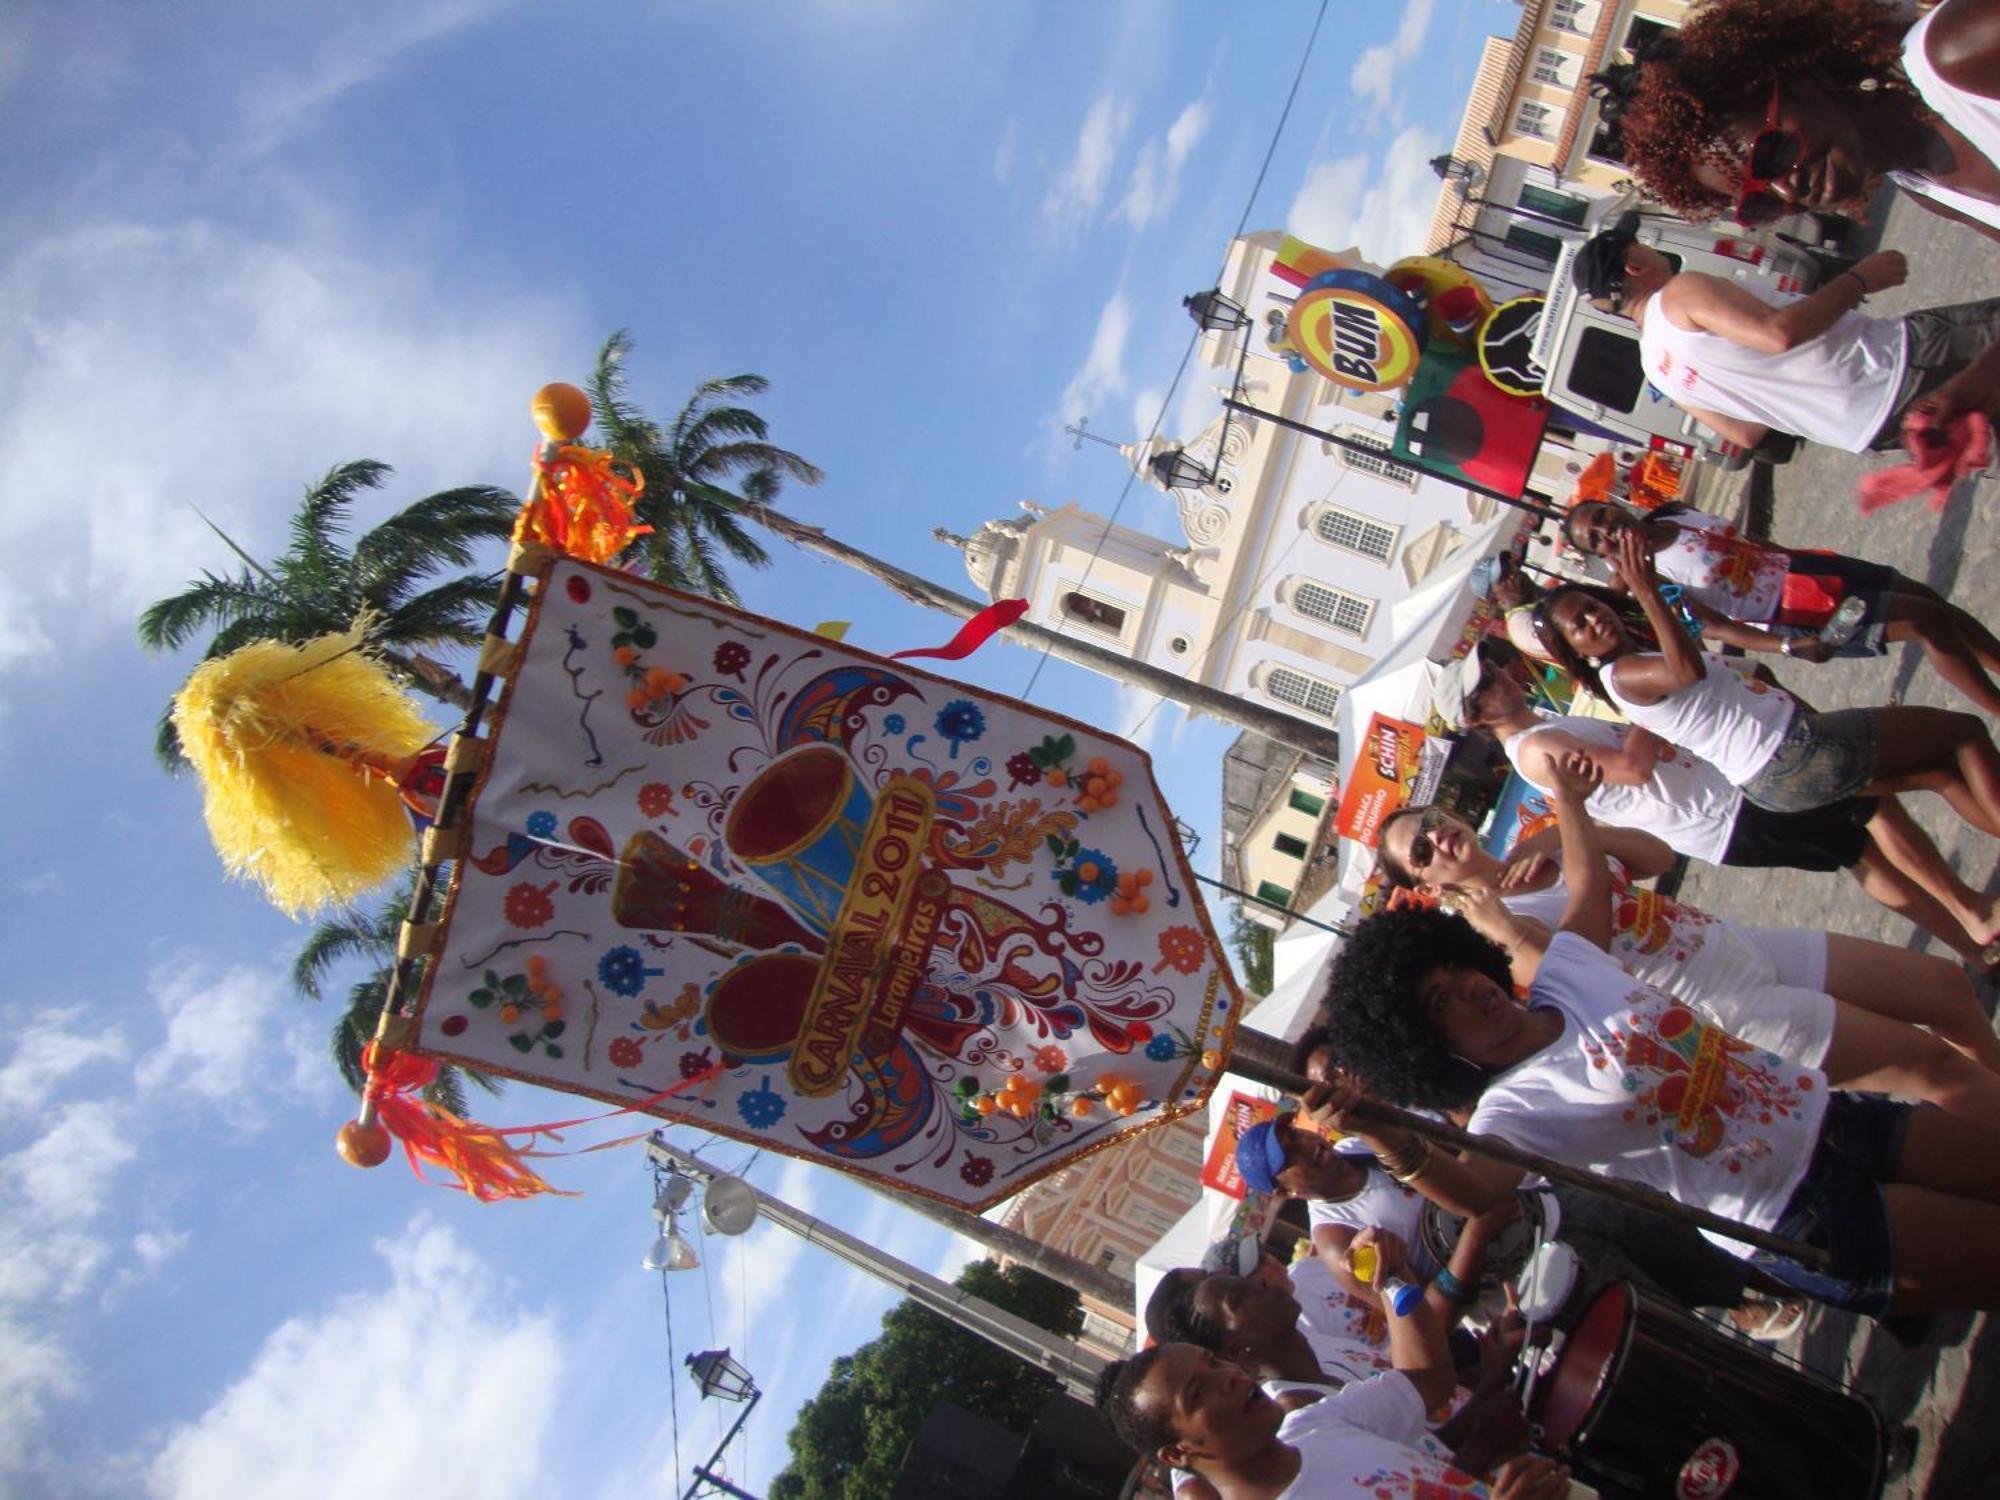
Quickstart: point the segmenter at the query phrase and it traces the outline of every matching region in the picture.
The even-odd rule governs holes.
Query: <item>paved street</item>
[[[1926,1341],[1908,1348],[1867,1320],[1819,1313],[1794,1351],[1815,1369],[1841,1374],[1872,1396],[1892,1420],[1914,1424],[1922,1439],[1915,1466],[1891,1495],[1950,1500],[2000,1493],[2000,1341],[1985,1316],[1940,1316]],[[2000,483],[1988,478],[1960,487],[1943,517],[1935,517],[1917,500],[1864,519],[1855,504],[1855,480],[1881,461],[1810,448],[1776,473],[1770,537],[1886,562],[1941,591],[1985,621],[2000,618]],[[1755,924],[1830,928],[1917,947],[1920,941],[1906,924],[1870,902],[1844,877],[1695,868],[1682,890],[1693,902]],[[2000,295],[2000,246],[1897,198],[1882,222],[1881,245],[1902,250],[1912,262],[1909,285],[1871,300],[1869,311],[1888,313]],[[1821,708],[1905,701],[1965,708],[1911,645],[1879,661],[1781,667],[1780,676]],[[1969,883],[1988,890],[2000,882],[2000,844],[1962,827],[1937,798],[1910,798],[1911,807]],[[1742,485],[1709,486],[1718,510],[1726,498],[1740,505]]]

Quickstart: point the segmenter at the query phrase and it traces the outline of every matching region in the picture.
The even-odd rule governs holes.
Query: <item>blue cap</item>
[[[1408,1317],[1423,1299],[1424,1292],[1421,1287],[1399,1280],[1384,1289],[1389,1301],[1392,1312],[1398,1317]]]
[[[1260,1122],[1240,1135],[1236,1149],[1236,1161],[1239,1172],[1249,1187],[1258,1192],[1268,1194],[1280,1191],[1275,1177],[1286,1164],[1285,1153],[1273,1122]]]

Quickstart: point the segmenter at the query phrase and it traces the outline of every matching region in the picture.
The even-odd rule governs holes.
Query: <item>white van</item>
[[[1691,418],[1646,379],[1640,361],[1637,326],[1628,319],[1594,308],[1572,282],[1572,265],[1585,239],[1566,239],[1553,271],[1546,305],[1532,357],[1545,373],[1544,390],[1552,404],[1614,434],[1635,446],[1664,450],[1734,468],[1748,461],[1746,452]],[[1804,249],[1732,226],[1694,224],[1659,213],[1639,217],[1637,239],[1669,256],[1679,269],[1695,270],[1768,291],[1804,293],[1819,285],[1819,263]]]

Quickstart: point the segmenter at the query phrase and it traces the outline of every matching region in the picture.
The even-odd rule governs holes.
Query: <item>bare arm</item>
[[[1708,670],[1704,655],[1660,596],[1651,550],[1634,531],[1621,532],[1612,564],[1629,587],[1659,642],[1660,657],[1649,663],[1624,663],[1638,669],[1618,672],[1618,687],[1627,698],[1640,703],[1650,703],[1702,680]],[[1613,663],[1611,670],[1617,671],[1620,663]]]
[[[1767,426],[1688,404],[1677,403],[1692,417],[1727,441],[1747,449],[1756,447],[1771,431]]]
[[[1426,1296],[1405,1316],[1388,1316],[1388,1352],[1392,1366],[1413,1384],[1427,1412],[1447,1404],[1456,1392],[1457,1378],[1447,1339],[1447,1319]],[[1393,1277],[1407,1280],[1411,1276],[1405,1248],[1399,1238],[1369,1227],[1356,1236],[1356,1243],[1374,1244],[1381,1255],[1382,1283]],[[1380,1296],[1379,1289],[1371,1288],[1371,1295]]]
[[[1633,878],[1639,880],[1649,879],[1664,873],[1671,868],[1676,858],[1674,850],[1657,837],[1642,830],[1595,824],[1596,836],[1603,851],[1623,864]]]
[[[1613,889],[1606,853],[1595,824],[1584,810],[1584,802],[1593,784],[1588,771],[1575,760],[1557,768],[1558,780],[1553,796],[1561,834],[1568,899],[1560,929],[1585,938],[1601,949],[1608,949],[1613,933],[1612,907]]]
[[[1942,77],[1954,86],[1988,98],[2000,98],[2000,0],[1954,0],[1941,7],[1926,36],[1926,56]]]
[[[1358,1118],[1353,1109],[1367,1099],[1366,1091],[1347,1078],[1315,1086],[1304,1098],[1304,1107],[1312,1121],[1364,1139],[1385,1165],[1417,1159],[1423,1164],[1402,1181],[1448,1211],[1470,1218],[1496,1208],[1518,1189],[1524,1170],[1484,1157],[1461,1158],[1440,1147],[1429,1147],[1411,1131]]]
[[[1523,777],[1545,791],[1555,784],[1554,766],[1567,756],[1583,754],[1596,766],[1601,781],[1614,785],[1629,786],[1644,785],[1650,778],[1657,760],[1672,747],[1657,735],[1635,727],[1629,730],[1621,747],[1610,749],[1589,745],[1558,729],[1536,729],[1533,743],[1519,753]]]
[[[1701,273],[1681,273],[1670,280],[1659,295],[1660,311],[1677,323],[1717,335],[1743,347],[1768,354],[1783,353],[1825,333],[1841,316],[1857,307],[1865,295],[1901,284],[1908,274],[1905,259],[1899,251],[1870,254],[1811,293],[1782,306],[1770,305],[1734,282]]]
[[[1353,1276],[1349,1257],[1350,1248],[1358,1233],[1354,1227],[1345,1224],[1323,1223],[1312,1227],[1312,1247],[1321,1262],[1343,1288],[1361,1297],[1372,1297],[1375,1289]]]
[[[1962,212],[1921,192],[1907,192],[1906,196],[1914,200],[1921,208],[1938,217],[1964,225],[1989,238],[2000,242],[2000,228]]]

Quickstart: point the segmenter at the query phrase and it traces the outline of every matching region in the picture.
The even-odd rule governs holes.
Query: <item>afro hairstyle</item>
[[[1424,977],[1439,969],[1473,969],[1513,993],[1513,977],[1505,949],[1478,933],[1462,916],[1433,908],[1406,907],[1380,913],[1361,923],[1336,959],[1329,986],[1332,1013],[1329,1029],[1337,1052],[1371,1092],[1398,1106],[1442,1110],[1464,1107],[1476,1099],[1488,1079],[1486,1071],[1454,1055],[1430,1021],[1419,990]]]

